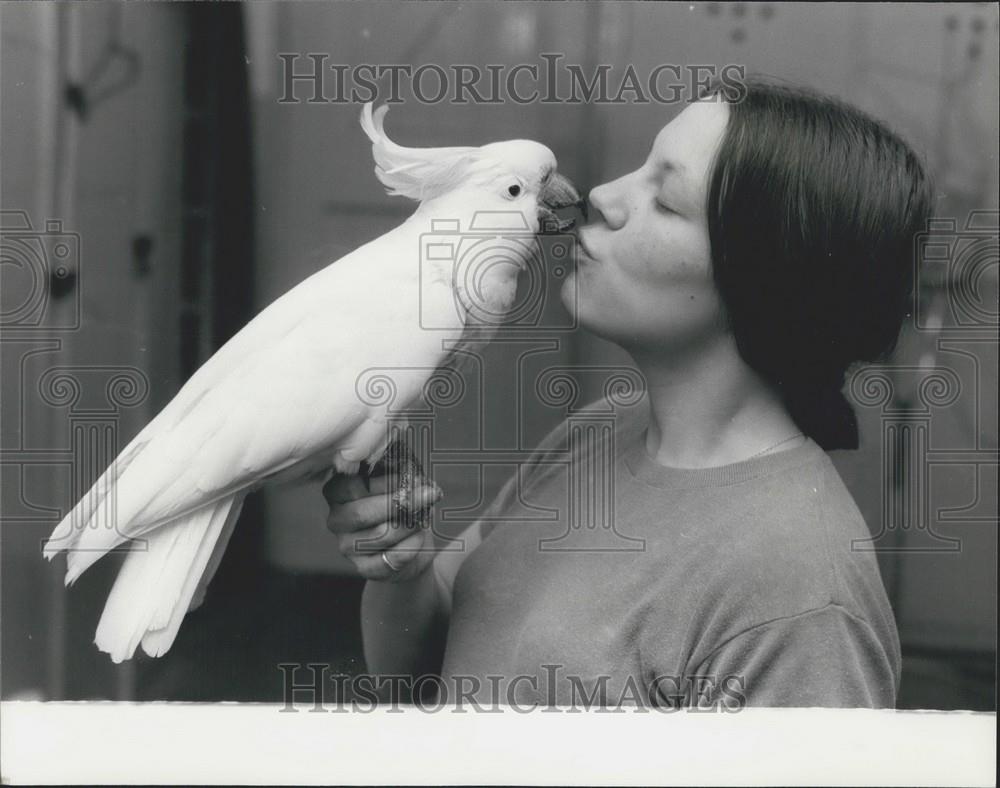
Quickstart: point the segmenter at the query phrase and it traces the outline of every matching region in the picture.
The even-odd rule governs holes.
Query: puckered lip
[[[584,257],[593,260],[595,258],[586,240],[586,233],[587,227],[576,227],[574,233],[576,237],[578,246]]]

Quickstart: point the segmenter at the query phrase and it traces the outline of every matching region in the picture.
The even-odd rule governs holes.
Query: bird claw
[[[390,487],[396,487],[390,496],[395,513],[395,517],[398,521],[416,526],[423,526],[429,511],[425,508],[413,509],[413,495],[422,485],[440,489],[436,483],[424,475],[422,465],[402,440],[395,438],[388,445],[381,459],[368,469],[368,479],[374,474],[376,470],[383,470],[389,477]]]

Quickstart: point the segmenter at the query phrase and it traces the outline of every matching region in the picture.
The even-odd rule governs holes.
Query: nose
[[[593,207],[602,217],[607,225],[614,230],[620,229],[625,224],[627,217],[626,203],[623,197],[623,184],[624,178],[620,178],[614,181],[594,187],[589,194],[589,201]]]

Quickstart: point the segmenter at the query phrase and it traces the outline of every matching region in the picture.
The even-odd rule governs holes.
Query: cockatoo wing
[[[419,245],[401,226],[304,281],[263,312],[211,359],[123,454],[113,485],[106,483],[103,492],[114,488],[115,527],[89,528],[80,520],[67,538],[74,519],[68,516],[57,528],[46,549],[53,553],[70,546],[67,577],[70,582],[112,547],[219,500],[244,491],[271,475],[316,458],[326,467],[335,461],[335,452],[354,449],[347,461],[364,459],[377,447],[385,410],[363,400],[358,391],[358,382],[371,367],[383,368],[397,390],[396,407],[418,397],[425,381],[445,356],[439,333],[420,331],[418,267],[413,259]],[[390,259],[391,274],[378,262]],[[451,298],[442,284],[442,300]],[[365,439],[351,441],[358,432]]]

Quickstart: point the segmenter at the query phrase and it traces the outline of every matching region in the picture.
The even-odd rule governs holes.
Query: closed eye
[[[673,214],[677,213],[668,205],[659,200],[656,200],[656,206],[661,212]]]

